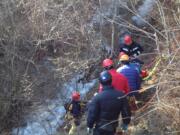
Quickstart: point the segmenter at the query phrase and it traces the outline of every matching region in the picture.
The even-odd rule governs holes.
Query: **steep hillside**
[[[160,62],[154,76],[156,79],[152,83],[144,82],[148,87],[152,87],[156,90],[153,97],[145,108],[135,113],[128,134],[147,134],[151,135],[160,134],[179,134],[180,120],[179,88],[180,82],[180,64],[179,60],[180,56],[180,8],[178,0],[172,1],[168,0],[115,0],[111,1],[107,0],[78,0],[74,1],[66,0],[32,0],[28,1],[24,0],[1,0],[0,5],[0,82],[1,86],[0,91],[0,134],[5,134],[4,131],[8,133],[14,128],[21,129],[31,123],[33,118],[28,115],[36,111],[42,106],[48,108],[55,99],[59,102],[64,102],[68,97],[72,89],[88,89],[91,84],[98,76],[102,69],[101,62],[104,58],[109,57],[117,62],[119,36],[128,33],[132,34],[134,40],[143,45],[144,53],[139,58],[145,62],[144,68],[152,69],[156,63],[156,59],[161,58]],[[84,117],[81,130],[79,130],[80,134],[84,135],[86,126]],[[97,89],[93,89],[88,96],[90,98]],[[52,129],[45,130],[48,127],[43,127],[46,132]],[[47,122],[46,117],[41,120]],[[60,129],[61,135],[64,131]],[[38,135],[43,134],[37,132]],[[73,80],[73,85],[70,81]],[[58,107],[63,106],[58,104]],[[20,135],[24,133],[19,132]]]

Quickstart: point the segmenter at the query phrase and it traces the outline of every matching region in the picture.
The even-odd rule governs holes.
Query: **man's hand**
[[[90,134],[92,133],[93,129],[88,127],[87,129],[87,133]]]
[[[128,128],[128,125],[124,124],[123,125],[122,123],[121,128],[123,131],[123,132],[127,132]]]

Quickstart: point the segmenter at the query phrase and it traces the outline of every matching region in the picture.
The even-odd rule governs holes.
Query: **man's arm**
[[[139,76],[138,72],[136,72],[136,80],[137,90],[139,90],[141,86],[141,82],[140,75]]]
[[[116,71],[116,72],[121,73],[122,71],[122,67],[119,67]]]
[[[139,44],[138,44],[140,52],[142,53],[144,51],[141,45]]]
[[[130,90],[130,89],[127,78],[125,77],[124,76],[125,80],[125,94],[128,94]]]
[[[139,56],[143,51],[144,51],[141,45],[137,43],[136,44],[136,45],[138,48],[137,52]]]
[[[131,56],[135,57],[136,59],[136,56],[140,55],[143,51],[143,47],[142,49],[141,45],[137,44],[139,43],[133,42],[132,51]]]
[[[102,84],[99,84],[99,88],[98,93],[101,93],[103,89],[103,88]]]

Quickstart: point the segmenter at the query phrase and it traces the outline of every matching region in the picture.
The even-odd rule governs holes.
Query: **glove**
[[[123,124],[122,123],[121,128],[123,131],[123,132],[127,132],[128,128],[128,125],[127,124]]]
[[[99,93],[95,92],[94,95],[95,96]]]
[[[91,134],[93,129],[88,127],[87,129],[87,133],[90,134]]]

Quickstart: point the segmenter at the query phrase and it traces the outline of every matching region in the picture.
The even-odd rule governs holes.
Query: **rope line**
[[[156,63],[153,69],[150,71],[148,76],[142,79],[145,81],[149,80],[154,74],[155,73],[157,69],[159,64],[160,64],[161,60],[161,58],[159,58]]]

